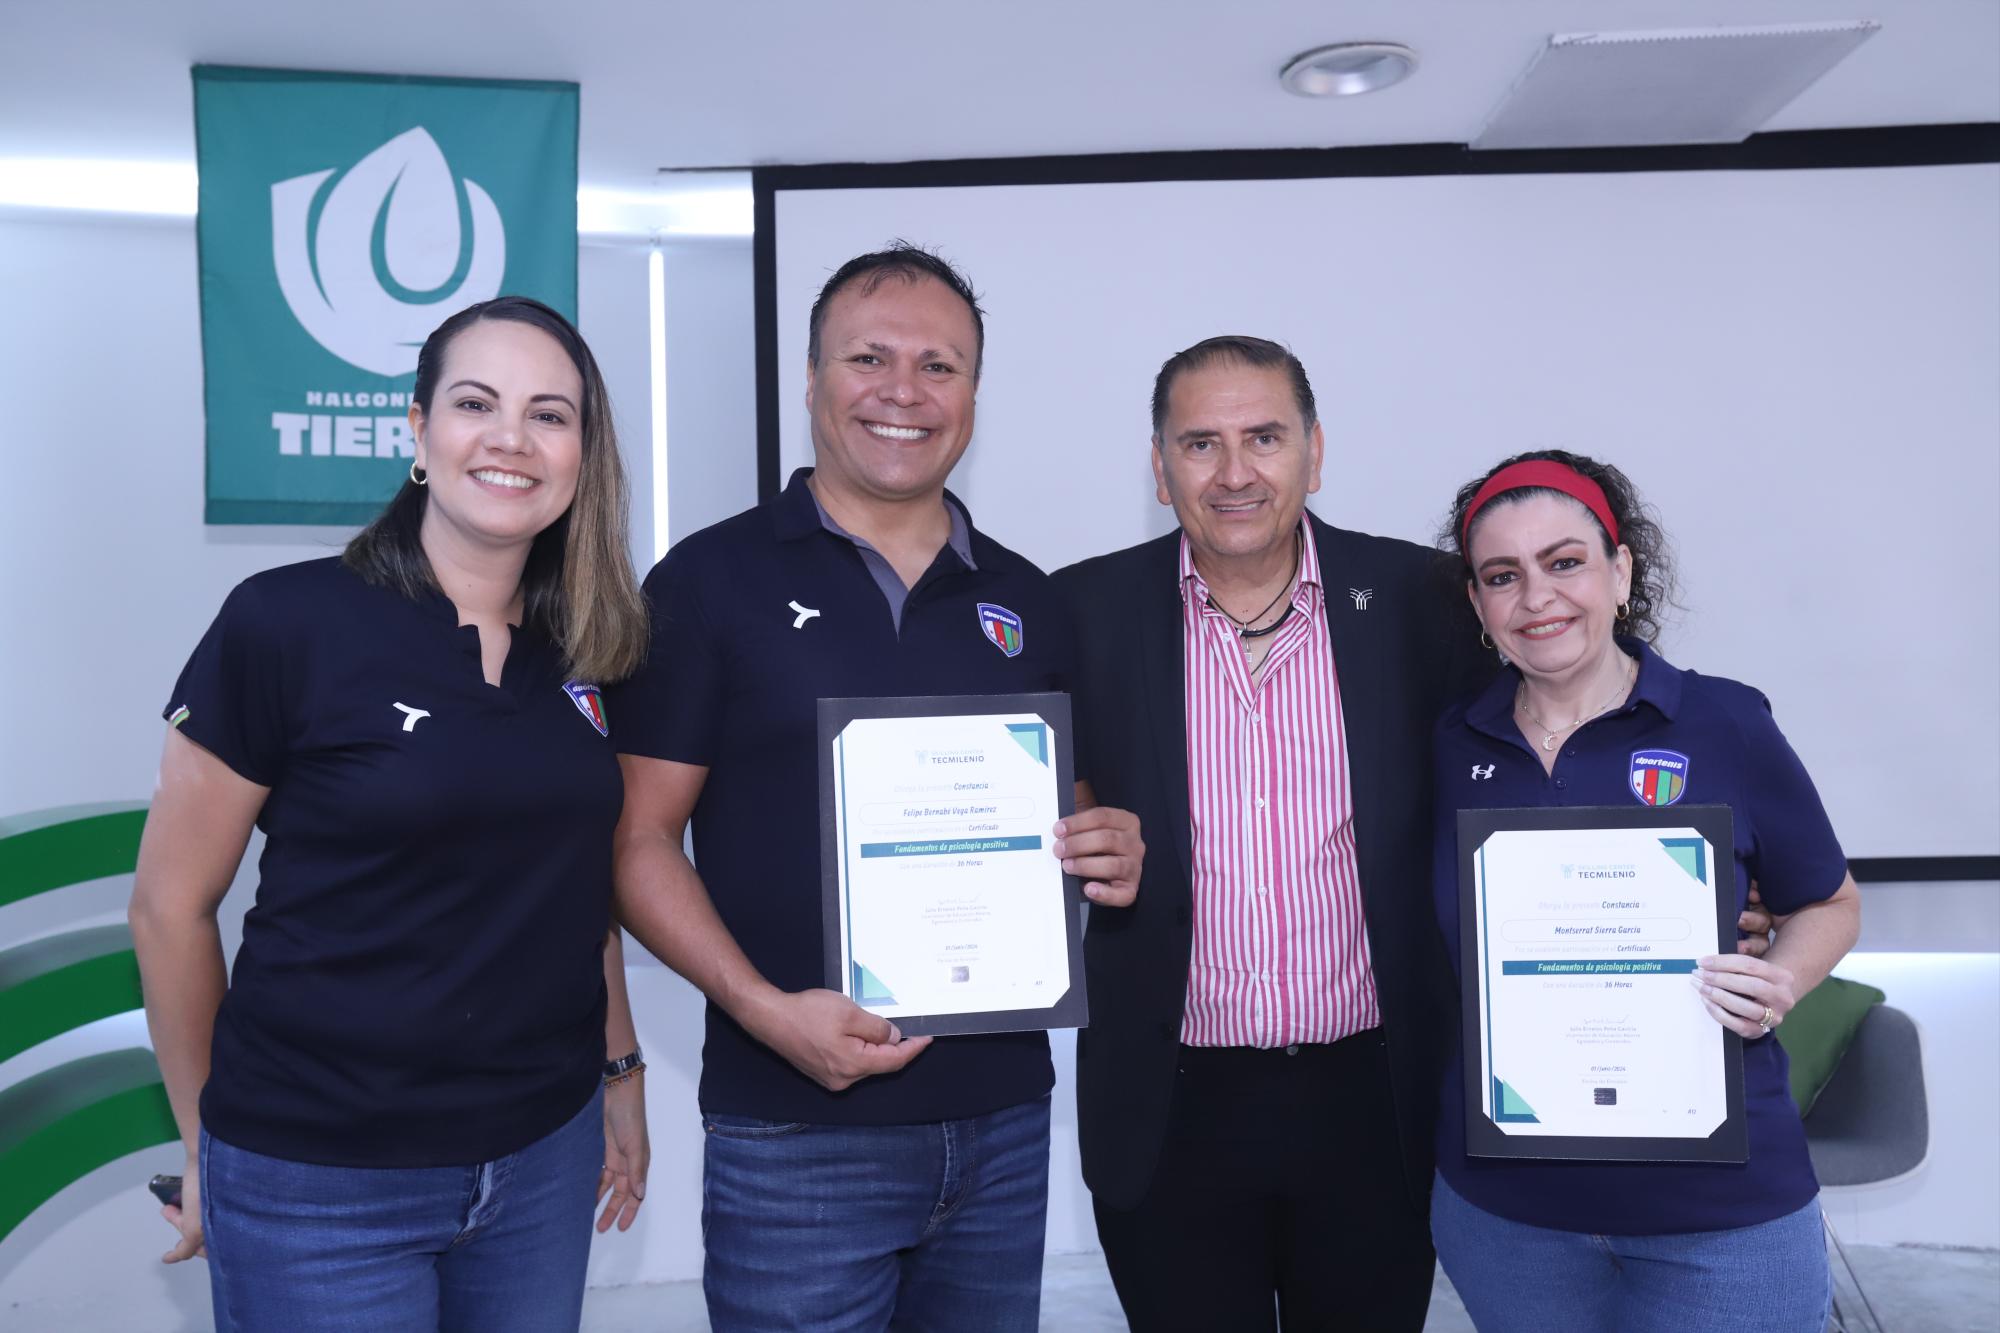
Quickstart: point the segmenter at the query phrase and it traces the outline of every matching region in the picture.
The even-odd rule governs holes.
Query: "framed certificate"
[[[1731,813],[1727,806],[1468,809],[1458,814],[1467,1152],[1474,1156],[1583,1159],[1742,1162],[1747,1151],[1741,1039],[1714,1021],[1690,984],[1698,957],[1735,950],[1737,909]]]
[[[823,699],[818,702],[826,985],[895,1023],[905,1035],[940,1035],[1085,1026],[1088,1016],[1082,957],[1081,882],[1065,873],[1051,849],[1053,824],[1074,810],[1073,746],[1068,695],[1042,694]]]

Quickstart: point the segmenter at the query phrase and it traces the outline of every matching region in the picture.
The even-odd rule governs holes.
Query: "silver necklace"
[[[1517,710],[1545,733],[1541,746],[1544,751],[1554,751],[1559,736],[1577,729],[1616,706],[1626,695],[1636,681],[1637,665],[1636,660],[1628,658],[1631,667],[1624,673],[1625,678],[1616,692],[1601,706],[1561,728],[1551,728],[1527,707],[1524,679],[1517,688]]]

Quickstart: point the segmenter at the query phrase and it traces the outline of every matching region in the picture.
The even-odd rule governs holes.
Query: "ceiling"
[[[1160,150],[1467,141],[1551,33],[1874,18],[1883,30],[1767,124],[1770,130],[2000,120],[2000,5],[1987,0],[1454,0],[984,0],[878,0],[859,8],[806,0],[345,0],[337,6],[242,0],[0,0],[8,75],[0,84],[0,157],[74,157],[187,162],[193,155],[188,66],[200,62],[400,73],[576,80],[582,87],[581,184],[611,190],[649,186],[659,168]],[[1411,82],[1364,98],[1306,101],[1280,91],[1275,71],[1297,51],[1341,40],[1400,40],[1418,49],[1422,64]]]

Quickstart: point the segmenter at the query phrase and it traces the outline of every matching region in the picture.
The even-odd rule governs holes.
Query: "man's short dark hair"
[[[983,312],[977,295],[966,276],[944,258],[930,250],[898,238],[882,250],[857,256],[840,266],[823,286],[810,310],[808,360],[816,368],[820,362],[821,334],[826,312],[833,298],[848,286],[859,282],[861,296],[870,295],[891,276],[910,283],[928,276],[940,281],[967,304],[975,328],[974,376],[976,380],[983,362]]]
[[[1302,363],[1286,346],[1265,339],[1242,335],[1225,335],[1208,338],[1168,358],[1157,375],[1152,396],[1153,435],[1157,441],[1163,431],[1172,385],[1183,374],[1226,361],[1261,369],[1284,369],[1289,379],[1305,430],[1309,432],[1317,422],[1315,397]]]

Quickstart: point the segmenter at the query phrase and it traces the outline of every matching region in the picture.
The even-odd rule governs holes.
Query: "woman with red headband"
[[[1459,966],[1457,809],[1546,806],[1724,804],[1732,808],[1739,910],[1754,879],[1781,929],[1763,959],[1732,953],[1698,959],[1691,1001],[1743,1039],[1748,1161],[1742,1164],[1552,1161],[1467,1155],[1462,1060],[1451,1061],[1441,1110],[1432,1222],[1438,1257],[1481,1330],[1820,1330],[1826,1322],[1830,1285],[1815,1179],[1774,1027],[1853,945],[1859,926],[1859,895],[1813,784],[1756,689],[1671,666],[1653,647],[1671,586],[1661,531],[1617,468],[1556,450],[1515,457],[1459,490],[1445,543],[1459,555],[1483,641],[1509,666],[1488,690],[1445,714],[1434,737],[1438,804],[1435,897],[1446,946]]]

